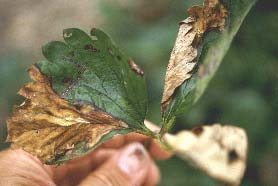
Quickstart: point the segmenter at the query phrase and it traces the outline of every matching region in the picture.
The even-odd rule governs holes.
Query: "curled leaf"
[[[222,126],[218,124],[210,126],[199,126],[194,128],[190,131],[182,131],[175,135],[166,134],[164,137],[165,141],[173,151],[177,155],[203,171],[210,176],[215,179],[229,184],[235,185],[239,184],[243,176],[246,167],[247,149],[248,145],[247,138],[246,134],[244,130],[240,128],[232,126]]]
[[[182,77],[186,77],[185,79],[173,76],[175,73],[166,72],[166,76],[163,97],[161,104],[161,108],[163,117],[163,124],[161,134],[166,133],[178,116],[188,111],[199,100],[221,63],[223,58],[228,50],[233,39],[247,14],[256,1],[257,0],[205,0],[203,8],[195,6],[188,10],[191,18],[195,21],[192,29],[185,33],[196,32],[196,34],[191,47],[197,47],[197,56],[193,61],[195,65],[191,71],[191,68],[186,68],[184,72],[188,72],[188,76],[183,75]],[[167,74],[172,74],[172,76],[167,77]],[[184,24],[193,24],[187,22]],[[177,85],[176,82],[180,82]]]
[[[101,137],[113,130],[128,127],[125,123],[115,119],[106,113],[89,106],[83,106],[79,108],[69,104],[68,102],[62,99],[54,93],[47,78],[41,74],[35,66],[32,66],[29,70],[29,74],[35,82],[26,84],[19,92],[19,94],[27,98],[22,105],[15,108],[13,115],[7,122],[8,124],[8,137],[6,141],[13,142],[12,148],[21,148],[39,158],[44,162],[48,162],[69,150],[73,149],[75,145],[81,142],[86,142],[86,146],[89,148],[95,146]]]
[[[180,26],[176,41],[173,49],[171,55],[167,69],[166,74],[164,86],[164,90],[162,99],[161,103],[162,111],[163,112],[169,103],[175,91],[184,81],[188,79],[192,76],[192,72],[197,64],[197,56],[198,52],[197,50],[200,43],[205,32],[214,28],[218,28],[219,30],[223,30],[225,24],[225,20],[227,16],[227,11],[223,5],[217,0],[204,0],[204,7],[194,6],[187,10],[191,17],[189,17],[180,23]]]
[[[167,69],[165,79],[163,96],[161,101],[162,111],[166,108],[176,88],[180,86],[185,80],[191,77],[191,73],[196,64],[197,48],[193,46],[193,42],[195,37],[197,33],[191,29],[193,29],[194,18],[189,17],[189,18],[180,23],[180,28],[175,45],[173,49]]]

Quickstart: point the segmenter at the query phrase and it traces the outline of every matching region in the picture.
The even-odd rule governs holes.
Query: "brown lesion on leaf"
[[[86,44],[84,47],[85,50],[95,53],[96,52],[100,52],[100,50],[96,48],[91,44]]]
[[[63,56],[63,58],[64,60],[73,64],[74,64],[75,67],[77,71],[77,77],[75,79],[71,79],[71,81],[65,83],[63,82],[64,83],[66,87],[61,94],[61,97],[64,98],[68,95],[69,91],[72,90],[73,87],[77,85],[79,80],[82,78],[82,74],[85,72],[86,68],[78,61],[73,58],[75,56],[69,57],[71,56]],[[86,49],[86,46],[90,48],[94,46],[90,45],[85,45],[84,49],[85,47]]]
[[[129,58],[128,61],[129,67],[136,73],[141,76],[145,75],[144,74],[144,71],[132,60],[134,59]]]
[[[239,159],[238,152],[237,154],[236,150],[230,150],[228,153],[228,163],[230,164],[238,160]]]
[[[196,136],[200,136],[203,132],[204,130],[202,126],[200,125],[195,126],[192,130],[192,131]]]
[[[220,30],[223,30],[225,25],[225,21],[228,14],[228,11],[220,1],[221,0],[205,0],[204,2],[204,6],[202,7],[198,6],[194,6],[190,8],[187,10],[190,16],[195,19],[195,21],[193,25],[193,29],[197,34],[197,41],[201,40],[203,35],[205,32],[210,30],[216,28]]]
[[[72,82],[74,80],[70,79],[72,78],[67,77],[63,78],[62,83],[66,85],[64,86],[69,86]]]
[[[227,17],[228,13],[227,9],[224,6],[219,0],[205,0],[203,7],[198,6],[194,6],[188,9],[188,12],[190,16],[186,19],[180,22],[180,27],[174,47],[172,51],[168,66],[167,68],[163,95],[161,103],[162,114],[171,101],[174,93],[176,89],[180,86],[187,80],[191,78],[193,70],[197,64],[198,47],[199,47],[202,41],[204,33],[205,33],[213,29],[223,30],[225,26],[225,21]]]
[[[16,106],[13,113],[13,116],[7,120],[8,130],[7,142],[12,142],[11,148],[15,149],[20,148],[36,156],[44,162],[48,162],[53,159],[66,153],[69,148],[80,142],[86,142],[88,147],[94,147],[104,134],[105,135],[114,129],[121,129],[127,127],[123,122],[115,119],[107,113],[95,109],[91,106],[82,105],[79,109],[57,95],[52,89],[49,80],[33,65],[28,71],[34,82],[28,83],[18,92],[27,99],[19,106]]]
[[[72,90],[73,87],[77,85],[78,81],[80,78],[79,76],[76,80],[73,80],[67,83],[65,83],[66,87],[64,91],[61,93],[61,97],[64,98],[68,95],[69,91]]]

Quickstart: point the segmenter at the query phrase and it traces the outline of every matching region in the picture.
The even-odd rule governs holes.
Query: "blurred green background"
[[[23,99],[15,94],[25,82],[30,81],[27,75],[26,70],[30,65],[43,58],[40,47],[48,41],[62,38],[62,28],[78,27],[87,31],[96,26],[103,29],[112,36],[113,40],[145,70],[149,94],[149,104],[148,119],[159,124],[161,120],[160,115],[160,102],[163,86],[164,76],[170,53],[174,43],[178,28],[177,23],[187,17],[186,8],[194,4],[202,4],[201,0],[86,0],[82,1],[66,0],[50,0],[46,1],[26,0],[1,0],[0,5],[0,135],[1,140],[0,148],[4,148],[8,145],[3,143],[6,136],[5,119],[11,114],[12,104],[19,104]],[[243,24],[222,64],[204,95],[191,111],[179,118],[173,132],[199,124],[209,124],[218,122],[224,124],[234,124],[246,128],[249,138],[249,154],[247,170],[242,185],[247,186],[274,186],[278,185],[278,97],[278,10],[278,0],[261,0],[252,9]],[[171,160],[157,162],[161,168],[162,176],[161,186],[205,186],[216,185],[213,181],[174,156]]]

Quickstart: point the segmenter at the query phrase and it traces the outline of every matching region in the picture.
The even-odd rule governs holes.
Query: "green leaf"
[[[42,61],[36,64],[40,71],[50,79],[52,88],[58,95],[71,103],[71,104],[80,106],[85,105],[90,105],[107,113],[115,118],[124,122],[132,129],[144,132],[148,131],[143,122],[145,118],[147,107],[147,98],[145,80],[142,74],[137,72],[133,65],[131,59],[117,48],[105,33],[98,29],[92,29],[91,33],[91,37],[81,30],[74,28],[64,30],[63,34],[65,42],[55,41],[46,44],[43,48],[43,53],[48,61]]]
[[[222,2],[228,11],[227,23],[223,31],[213,30],[208,32],[204,34],[203,40],[201,44],[198,48],[197,66],[193,72],[191,78],[187,79],[175,92],[173,97],[170,103],[167,107],[163,115],[164,127],[166,131],[173,122],[178,115],[182,114],[192,107],[201,96],[220,65],[223,58],[228,50],[231,43],[233,39],[244,19],[247,14],[256,1],[257,0],[222,0]]]

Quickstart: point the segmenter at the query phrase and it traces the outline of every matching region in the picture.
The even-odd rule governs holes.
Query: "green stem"
[[[158,134],[158,132],[154,132],[147,128],[148,127],[143,127],[143,130],[135,130],[135,132],[141,134],[151,137],[153,139],[155,139],[159,146],[163,149],[167,151],[172,151],[170,147],[165,143],[162,137],[161,132],[162,128]],[[165,129],[166,129],[165,132],[166,134],[167,130],[166,127]],[[173,125],[174,122],[173,121],[171,125]]]
[[[175,122],[176,118],[174,117],[171,118],[171,119],[166,122],[163,120],[162,128],[161,129],[159,133],[161,138],[162,136],[163,138],[163,135],[169,131],[172,127]]]

